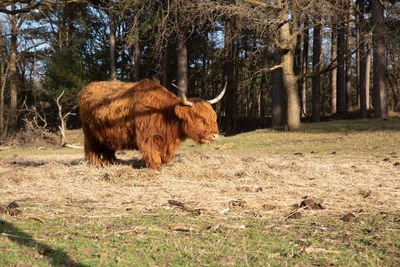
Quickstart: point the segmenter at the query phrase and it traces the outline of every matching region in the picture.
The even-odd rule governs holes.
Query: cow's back
[[[93,82],[81,90],[78,96],[82,126],[85,136],[88,142],[95,143],[99,146],[103,146],[118,149],[128,145],[131,138],[126,130],[126,123],[124,119],[129,112],[126,102],[128,100],[120,97],[137,83],[127,83],[120,81],[102,81],[100,82]],[[135,144],[129,145],[134,148]]]
[[[102,146],[108,147],[114,150],[125,149],[137,149],[136,139],[138,131],[146,135],[150,135],[149,129],[155,129],[165,128],[161,126],[165,120],[166,110],[170,106],[174,105],[181,100],[158,83],[158,82],[146,79],[139,82],[133,82],[127,83],[119,81],[113,81],[93,82],[81,90],[79,94],[79,101],[81,120],[85,138],[88,138]]]
[[[96,108],[95,104],[98,104],[104,100],[113,98],[113,96],[123,91],[127,91],[128,89],[133,87],[137,83],[133,82],[127,83],[121,81],[115,80],[117,81],[99,81],[93,82],[88,85],[81,90],[78,96],[79,104],[84,105],[92,106],[92,108]]]

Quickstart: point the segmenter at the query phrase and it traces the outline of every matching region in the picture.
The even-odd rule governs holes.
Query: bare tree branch
[[[37,2],[31,3],[31,1],[29,0],[25,0],[27,1],[7,1],[1,5],[5,6],[4,7],[0,7],[0,13],[3,13],[11,15],[15,15],[21,13],[28,13],[32,10],[37,8],[42,4],[41,2]],[[20,9],[10,10],[6,9],[7,5],[11,5],[9,4],[28,4],[27,6],[19,8]]]
[[[76,115],[75,113],[69,112],[68,112],[64,115],[62,115],[62,107],[60,103],[60,100],[64,93],[64,91],[62,91],[62,93],[57,97],[56,102],[56,103],[58,107],[58,114],[60,119],[61,125],[59,126],[58,127],[62,135],[61,140],[60,146],[63,147],[78,148],[82,148],[82,147],[74,145],[68,144],[68,140],[67,140],[65,132],[66,130],[66,119],[71,115]]]

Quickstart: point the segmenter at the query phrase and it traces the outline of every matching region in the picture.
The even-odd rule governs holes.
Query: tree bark
[[[291,35],[290,26],[288,20],[288,16],[285,8],[283,8],[281,14],[281,19],[285,22],[280,28],[280,39],[285,48],[281,60],[283,78],[283,82],[286,90],[287,104],[287,127],[289,131],[297,130],[300,126],[300,109],[298,92],[297,87],[297,78],[294,72],[294,51],[289,47],[295,47],[296,38]]]
[[[341,113],[345,111],[345,70],[344,59],[345,47],[344,28],[343,24],[340,24],[338,31],[337,42],[337,54],[338,52],[337,59],[338,64],[337,73],[337,105],[336,103],[337,108],[337,112]]]
[[[234,63],[233,64],[234,58],[234,54],[233,25],[234,21],[230,18],[225,21],[225,34],[224,39],[225,45],[224,49],[225,53],[224,72],[224,81],[227,82],[227,86],[224,105],[225,111],[225,118],[227,122],[227,126],[230,130],[234,129],[234,106],[236,99],[234,89]]]
[[[139,81],[140,79],[140,67],[141,55],[141,51],[139,37],[139,18],[138,20],[139,14],[136,14],[134,23],[134,79],[135,81]],[[164,49],[167,50],[167,47]],[[167,53],[167,51],[164,52]],[[164,70],[165,72],[167,71],[165,70]]]
[[[366,70],[367,64],[367,52],[365,42],[364,44],[361,40],[357,40],[360,42],[359,65],[359,76],[358,83],[359,81],[360,104],[360,116],[363,120],[367,118],[367,83],[366,79],[367,75],[366,74],[367,68]],[[358,28],[359,36],[364,33],[363,29],[364,21],[364,2],[361,0],[357,1],[358,9],[357,7],[358,13]]]
[[[353,9],[352,0],[348,0],[347,4],[348,10],[347,18],[346,39],[346,58],[345,63],[346,61],[345,83],[345,95],[346,111],[351,111],[352,109],[352,94],[351,79],[352,73],[351,60],[351,56],[348,56],[351,54],[352,36],[352,17]]]
[[[321,88],[320,79],[320,75],[317,75],[312,78],[312,121],[315,122],[319,122],[320,120],[321,105],[320,100],[320,92]],[[321,41],[322,37],[321,32],[321,27],[322,26],[318,25],[314,27],[313,40],[313,72],[318,72],[320,69],[321,45]]]
[[[331,94],[331,112],[332,114],[337,112],[337,70],[335,67],[331,72],[331,90],[330,88]],[[332,26],[332,30],[331,37],[332,35],[331,42],[331,62],[335,61],[337,57],[337,37],[336,39],[337,33],[334,25]]]
[[[370,88],[371,70],[371,45],[369,42],[366,47],[366,68],[365,66],[366,71],[366,75],[365,79],[366,85],[365,87],[366,91],[366,106],[367,112],[370,108]]]
[[[112,13],[113,12],[110,8],[109,13],[109,28],[110,32],[109,35],[110,63],[110,79],[112,80],[116,80],[116,71],[115,52],[115,24],[114,17]]]
[[[266,93],[266,88],[262,87],[261,86],[260,104],[260,116],[261,118],[265,117],[267,112],[266,103],[266,97],[267,91]],[[265,72],[262,77],[262,84],[267,84],[267,75]]]
[[[4,60],[1,60],[0,65],[0,139],[6,132],[4,120],[4,108],[5,102],[4,98],[6,81],[6,77],[7,73],[6,74]]]
[[[5,91],[6,79],[8,71],[8,69],[6,72],[5,55],[5,50],[4,41],[1,30],[0,28],[0,61],[1,59],[0,66],[0,139],[6,132],[4,120],[5,102],[4,96],[5,98]]]
[[[356,81],[355,85],[356,93],[356,105],[357,109],[361,110],[360,105],[360,75],[361,77],[360,71],[361,59],[360,59],[362,47],[361,33],[360,16],[361,16],[360,9],[360,5],[359,0],[356,0],[355,9],[354,7],[355,13],[355,26],[356,30],[355,43],[358,44],[358,48],[356,51],[356,76],[355,74]]]
[[[284,126],[286,119],[284,115],[285,106],[284,95],[284,90],[282,76],[282,70],[280,68],[274,69],[271,74],[272,92],[272,119],[271,128],[279,128]],[[274,65],[276,66],[281,63],[281,57],[279,51],[279,49],[275,47],[274,52]]]
[[[16,127],[17,115],[17,99],[18,91],[17,84],[18,84],[17,65],[17,19],[16,15],[11,15],[10,22],[11,26],[10,57],[9,63],[10,69],[10,101],[9,126],[9,130],[14,131]],[[15,9],[15,5],[13,5],[12,9]]]
[[[179,32],[178,34],[177,61],[177,78],[178,86],[182,92],[183,93],[187,96],[188,96],[188,65],[187,50],[185,34],[183,32]]]
[[[374,112],[376,118],[388,118],[388,105],[387,101],[386,76],[386,63],[385,54],[386,50],[384,33],[385,35],[384,14],[384,7],[383,3],[379,0],[372,0],[372,13],[373,35],[373,61],[374,93]]]
[[[308,25],[308,20],[306,19],[304,23],[304,27],[303,44],[302,65],[301,70],[302,73],[307,73],[308,62],[309,44],[309,30],[307,29]],[[306,95],[307,87],[307,78],[303,77],[300,82],[300,92],[301,112],[301,116],[304,117],[307,115],[306,101],[307,93]]]

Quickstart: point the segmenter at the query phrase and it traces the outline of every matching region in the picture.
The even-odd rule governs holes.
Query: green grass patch
[[[2,215],[0,221],[0,250],[4,256],[0,258],[0,266],[8,265],[29,264],[43,266],[66,264],[77,266],[100,266],[187,265],[191,266],[240,265],[293,265],[297,264],[310,265],[337,265],[394,266],[400,264],[400,215],[384,213],[361,215],[355,223],[344,222],[338,217],[320,217],[313,216],[297,219],[277,221],[271,218],[257,219],[246,218],[229,220],[195,217],[182,211],[174,212],[159,211],[155,213],[143,213],[133,212],[128,216],[117,218],[90,218],[80,217],[47,219],[42,223],[34,220],[14,218]]]
[[[222,138],[211,146],[197,146],[190,140],[186,141],[181,148],[184,150],[210,150],[225,151],[248,152],[257,152],[278,154],[309,153],[316,153],[325,154],[338,153],[356,157],[361,155],[372,156],[371,152],[374,152],[373,156],[383,156],[395,152],[400,151],[400,117],[394,117],[387,120],[358,120],[336,121],[317,123],[303,124],[300,130],[293,132],[287,132],[269,129],[259,130]]]

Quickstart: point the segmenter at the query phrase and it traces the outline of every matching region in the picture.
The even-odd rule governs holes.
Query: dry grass
[[[158,266],[182,264],[197,266],[275,265],[398,266],[400,262],[399,246],[400,168],[400,117],[388,120],[333,122],[305,125],[301,131],[291,133],[263,130],[223,138],[213,146],[195,146],[190,142],[185,142],[172,163],[164,167],[161,172],[145,169],[139,152],[118,152],[119,164],[103,168],[90,167],[84,162],[82,149],[72,149],[34,143],[22,148],[0,147],[0,256],[0,265],[9,266],[25,264],[36,266]],[[306,196],[325,209],[306,209],[298,206]],[[73,131],[66,134],[72,144],[82,145],[81,131]],[[3,208],[13,200],[21,207],[15,210]],[[294,212],[294,203],[300,210],[301,216]]]
[[[69,216],[77,213],[81,216],[120,216],[126,209],[147,210],[172,209],[167,200],[174,199],[203,210],[205,215],[212,216],[252,217],[269,216],[284,219],[293,209],[293,204],[299,204],[304,197],[308,196],[321,203],[325,209],[321,211],[308,211],[340,216],[348,212],[359,213],[386,211],[398,211],[400,206],[400,166],[395,164],[400,150],[398,131],[390,133],[394,142],[372,147],[370,153],[362,153],[356,156],[351,146],[347,154],[345,146],[337,154],[304,150],[308,143],[330,143],[334,147],[340,147],[342,140],[327,133],[280,133],[269,131],[258,131],[243,135],[252,140],[269,140],[268,147],[275,147],[276,151],[272,152],[257,145],[246,149],[244,145],[237,149],[239,137],[224,138],[219,144],[209,147],[193,147],[189,144],[177,154],[174,162],[164,167],[161,172],[144,169],[138,152],[118,152],[119,164],[111,167],[101,168],[89,167],[83,160],[83,152],[65,149],[40,151],[41,153],[20,153],[13,151],[1,154],[0,163],[0,206],[15,200],[31,212],[42,214],[48,217],[57,216]],[[372,138],[382,138],[382,132],[362,132],[366,142],[373,143]],[[283,152],[279,152],[279,143],[286,138],[289,145],[292,141],[292,150],[286,147]],[[378,153],[382,151],[393,151],[385,158]],[[274,143],[273,136],[282,136]],[[349,142],[347,133],[345,143]]]

